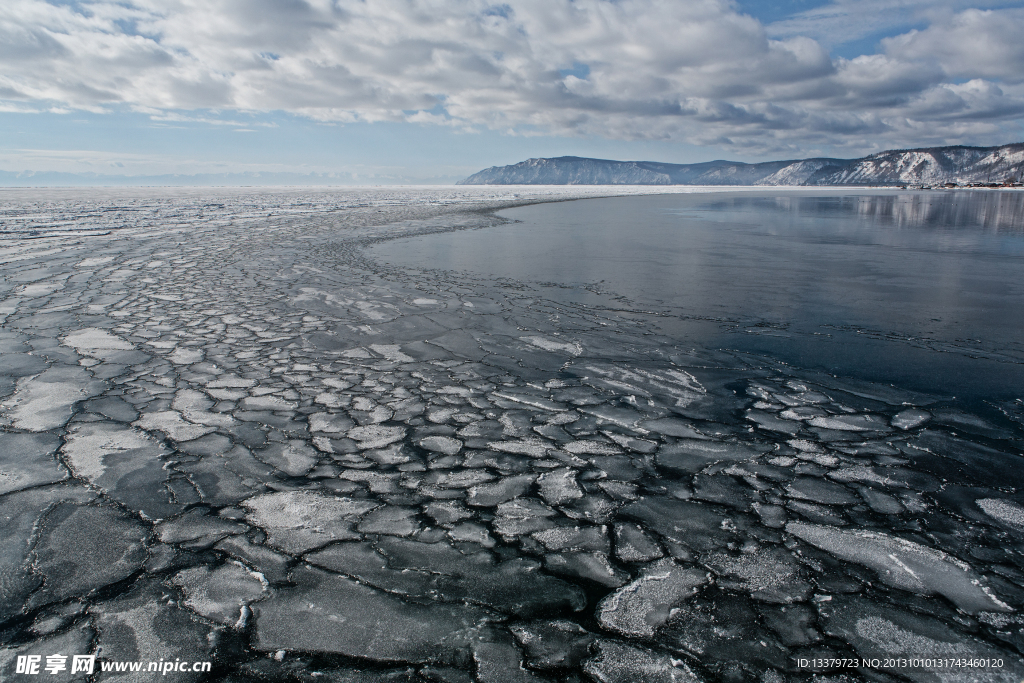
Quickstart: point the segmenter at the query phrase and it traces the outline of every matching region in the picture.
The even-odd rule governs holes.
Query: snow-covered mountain
[[[915,185],[1001,183],[1007,180],[1020,181],[1024,173],[1024,142],[998,147],[983,148],[962,146],[888,151],[853,160],[822,158],[768,162],[753,164],[725,161],[714,161],[695,164],[677,164],[637,161],[618,161],[571,157],[530,159],[513,165],[484,169],[459,183],[469,185],[539,184],[552,185],[767,185]]]
[[[1020,181],[1024,168],[1024,142],[998,147],[983,148],[958,146],[937,148],[889,151],[850,161],[837,168],[824,167],[809,177],[805,183],[809,185],[899,185],[956,183],[960,185],[998,183],[1008,180]]]

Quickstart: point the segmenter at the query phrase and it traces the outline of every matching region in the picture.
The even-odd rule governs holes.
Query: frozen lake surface
[[[521,205],[647,189],[561,187],[310,190],[19,190],[0,194],[0,679],[16,681],[28,656],[95,654],[97,674],[43,673],[47,680],[482,683],[572,682],[1017,681],[1024,679],[1024,486],[1021,394],[984,367],[1000,367],[1011,378],[1020,361],[1012,299],[1019,296],[1020,195],[887,193],[874,198],[755,190]],[[99,671],[105,664],[159,661],[211,661],[210,673],[137,674]],[[942,357],[979,381],[929,380]],[[951,212],[973,217],[934,227],[927,216]],[[819,663],[872,659],[861,669]],[[889,353],[909,359],[890,375]],[[910,667],[899,658],[929,658]]]

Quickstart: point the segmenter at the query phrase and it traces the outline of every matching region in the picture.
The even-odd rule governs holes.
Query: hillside
[[[640,161],[618,161],[573,157],[537,158],[507,166],[487,168],[459,182],[464,185],[760,185],[768,186],[865,185],[903,186],[954,183],[960,185],[1000,183],[1009,180],[1020,182],[1024,172],[1024,143],[987,148],[957,146],[883,152],[852,160],[825,158],[765,162],[753,164],[725,161],[715,161],[692,164],[676,164]]]

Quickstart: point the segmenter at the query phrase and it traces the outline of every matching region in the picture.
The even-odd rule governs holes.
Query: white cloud
[[[984,11],[953,3],[940,6],[919,1],[844,0],[766,28],[724,0],[512,0],[503,5],[480,0],[102,0],[52,4],[39,0],[6,0],[0,8],[0,108],[59,106],[94,110],[120,105],[150,112],[161,121],[203,118],[196,110],[288,112],[323,122],[406,121],[463,128],[484,127],[521,134],[592,135],[625,139],[671,139],[736,147],[752,154],[793,152],[814,147],[863,147],[866,135],[882,146],[933,142],[997,142],[1019,133],[1024,100],[1016,85],[1024,79],[1024,13],[1017,9]],[[883,40],[883,53],[833,60],[824,46],[827,33],[844,21],[850,33],[868,34],[893,21],[893,10],[928,26]],[[228,115],[223,124],[239,127]]]
[[[911,62],[932,62],[939,65],[947,75],[954,77],[979,77],[1015,83],[1024,82],[1024,9],[993,10],[985,11],[969,9],[944,21],[935,23],[923,30],[917,30],[881,41],[887,53],[895,58]]]

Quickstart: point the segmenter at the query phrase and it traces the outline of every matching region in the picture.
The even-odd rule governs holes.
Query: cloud
[[[905,146],[933,141],[996,142],[1020,135],[1024,72],[1024,10],[979,8],[980,4],[844,0],[766,27],[724,0],[515,0],[501,4],[480,0],[198,0],[6,0],[0,10],[0,108],[59,106],[94,110],[122,105],[150,113],[159,120],[209,119],[208,111],[228,112],[223,125],[238,126],[229,112],[283,111],[323,122],[404,121],[468,129],[486,127],[515,134],[591,135],[617,139],[668,139],[730,147],[752,154],[798,153],[816,147],[863,148],[869,135],[872,144]],[[830,57],[827,35],[842,24],[848,35],[868,34],[912,19],[919,27],[882,40],[882,52],[847,60]]]
[[[1000,11],[969,9],[940,23],[936,23],[923,30],[916,30],[882,41],[886,53],[895,58],[910,62],[928,62],[937,64],[951,77],[976,77],[1000,80],[1011,83],[1024,83],[1024,9],[1009,9]]]

